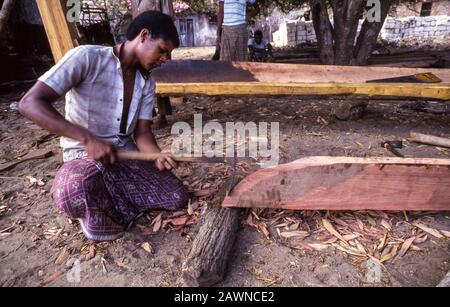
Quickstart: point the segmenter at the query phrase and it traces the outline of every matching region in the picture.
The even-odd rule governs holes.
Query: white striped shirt
[[[248,3],[253,5],[257,0],[219,0],[224,3],[224,15],[223,26],[231,26],[238,25],[246,23],[246,7]]]
[[[69,51],[60,62],[54,66],[39,79],[60,95],[66,94],[65,118],[70,122],[85,128],[100,139],[117,147],[127,150],[137,150],[133,138],[138,119],[149,120],[153,119],[153,109],[156,101],[155,88],[155,83],[151,78],[147,78],[137,71],[133,94],[127,121],[127,128],[125,133],[120,133],[120,127],[123,109],[123,103],[124,83],[120,60],[115,55],[112,47],[108,47],[89,45],[83,45]],[[78,141],[62,136],[61,141],[64,162],[86,156],[83,144]]]

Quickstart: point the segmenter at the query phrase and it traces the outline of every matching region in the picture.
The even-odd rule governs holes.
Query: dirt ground
[[[63,162],[57,138],[28,121],[9,105],[21,92],[12,92],[0,96],[0,164],[12,160],[38,148],[52,149],[55,154],[49,158],[21,163],[11,170],[0,173],[0,286],[178,286],[182,284],[180,278],[181,264],[188,252],[197,232],[202,211],[210,199],[209,193],[221,184],[231,171],[226,165],[183,165],[176,173],[196,196],[192,197],[191,206],[179,212],[151,212],[122,238],[114,242],[97,244],[85,240],[76,221],[71,221],[59,214],[52,201],[49,193],[53,178]],[[219,286],[435,286],[450,269],[450,243],[447,236],[450,230],[450,212],[336,212],[255,210],[243,212],[242,223],[230,261],[227,277]],[[203,113],[203,122],[215,120],[222,124],[229,121],[280,122],[281,164],[307,156],[393,156],[379,144],[386,140],[405,140],[405,147],[399,151],[407,157],[425,157],[448,158],[450,151],[443,148],[408,143],[405,139],[410,130],[450,137],[450,115],[419,112],[410,109],[411,101],[370,101],[365,114],[359,119],[340,121],[333,116],[332,111],[337,102],[328,100],[302,99],[298,97],[232,98],[212,98],[188,97],[186,103],[178,104],[169,122],[185,121],[193,125],[193,114]],[[75,282],[66,275],[68,269],[66,263],[71,260],[80,260],[80,282]],[[345,247],[324,228],[323,220],[329,221],[351,244]],[[155,131],[159,143],[166,148],[171,145],[170,127]],[[373,257],[376,263],[382,262],[380,275],[372,279],[373,270],[367,270]],[[246,160],[239,164],[240,170],[250,172],[255,169],[256,161]],[[286,238],[279,234],[285,231],[307,232],[305,236]],[[431,102],[427,105],[436,110],[448,110],[448,105],[441,102]],[[428,226],[424,230],[414,226],[416,222]],[[64,102],[57,102],[57,108],[62,111]]]

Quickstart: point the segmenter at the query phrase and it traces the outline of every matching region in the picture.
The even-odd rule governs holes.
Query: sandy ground
[[[21,163],[11,170],[0,173],[0,286],[181,286],[180,274],[181,264],[188,252],[198,229],[202,210],[211,197],[192,197],[191,207],[175,213],[165,212],[152,212],[122,238],[114,242],[95,244],[84,239],[76,221],[71,221],[59,214],[52,201],[49,193],[53,178],[62,163],[57,137],[46,132],[22,117],[10,104],[21,92],[15,92],[0,96],[0,164],[12,160],[38,148],[52,149],[56,154],[49,158]],[[445,236],[450,230],[450,212],[420,212],[412,213],[284,211],[255,210],[243,212],[242,223],[230,261],[228,273],[221,286],[435,286],[450,269],[450,243]],[[405,139],[410,130],[450,137],[450,119],[448,115],[422,113],[401,107],[412,103],[407,101],[370,101],[366,114],[360,120],[338,121],[331,113],[336,101],[305,99],[296,97],[236,98],[210,98],[188,97],[187,102],[178,105],[169,122],[185,121],[193,125],[193,114],[203,113],[203,120],[257,122],[263,121],[280,123],[281,164],[310,155],[351,156],[393,156],[379,145],[384,140]],[[221,184],[230,173],[226,165],[203,166],[194,164],[181,166],[176,173],[193,192],[213,190]],[[407,157],[425,157],[448,158],[450,153],[447,149],[404,142],[406,147],[400,151]],[[343,250],[336,239],[323,228],[322,219],[329,221],[339,232],[348,236],[358,232],[361,236],[349,240],[351,247]],[[171,142],[170,127],[155,131],[159,143],[167,148]],[[367,254],[381,260],[380,274],[372,279]],[[67,275],[67,261],[80,263],[80,280],[74,283],[73,274]],[[284,231],[298,230],[307,232],[309,236],[287,239],[279,236],[277,229]],[[417,221],[436,230],[442,230],[440,239],[412,225]],[[255,161],[247,160],[239,164],[241,170],[251,172],[255,167]],[[449,107],[442,103],[434,102],[429,105],[437,109]],[[58,110],[63,110],[63,102],[57,102]],[[414,241],[408,247],[405,242],[414,237]],[[210,48],[202,56],[208,56],[214,49]],[[398,254],[407,246],[403,258]]]

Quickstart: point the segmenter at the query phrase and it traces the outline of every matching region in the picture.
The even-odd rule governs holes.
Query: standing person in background
[[[259,8],[256,3],[256,0],[219,0],[218,28],[217,35],[220,42],[220,61],[247,61],[248,49],[248,39],[247,20],[255,16],[259,13]],[[250,7],[247,9],[247,4]]]
[[[161,12],[165,14],[170,16],[175,21],[175,17],[172,0],[133,0],[132,7],[134,18],[144,12],[152,10]],[[157,105],[158,115],[154,121],[155,128],[162,128],[168,125],[167,116],[172,114],[172,108],[169,97],[157,97]]]

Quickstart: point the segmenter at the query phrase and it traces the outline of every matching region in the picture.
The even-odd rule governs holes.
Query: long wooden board
[[[327,157],[309,157],[276,167],[259,170],[241,181],[223,202],[223,207],[258,208],[268,208],[326,210],[450,210],[450,159],[377,158]]]
[[[201,61],[189,60],[187,61],[170,61],[152,72],[152,77],[157,83],[157,94],[162,95],[205,95],[209,96],[232,95],[282,95],[323,96],[339,98],[370,98],[393,99],[404,98],[450,100],[450,69],[423,69],[411,68],[373,67],[332,66],[328,65],[303,65],[241,62]],[[364,83],[368,81],[412,75],[427,72],[431,72],[441,79],[442,83],[433,84],[423,83]]]
[[[237,96],[250,95],[254,96],[273,95],[324,96],[335,98],[349,98],[364,99],[368,98],[379,99],[396,99],[400,98],[450,100],[450,85],[439,84],[417,83],[284,83],[274,82],[270,83],[254,82],[218,82],[216,83],[157,83],[156,88],[156,92],[160,95],[181,96],[185,95],[226,96]]]
[[[204,83],[227,82],[298,83],[365,83],[366,81],[398,77],[420,73],[431,72],[440,78],[444,84],[450,85],[450,69],[432,69],[410,68],[380,67],[323,65],[287,64],[265,63],[241,62],[209,61],[193,60],[173,60],[166,63],[152,72],[153,79],[158,83]]]

